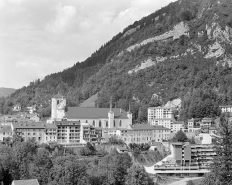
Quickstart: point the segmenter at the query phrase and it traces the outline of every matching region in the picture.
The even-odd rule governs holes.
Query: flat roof
[[[154,170],[154,173],[157,174],[158,173],[159,174],[174,173],[180,174],[181,173],[188,173],[186,174],[190,173],[188,174],[199,173],[207,173],[211,172],[208,170],[203,169],[199,170],[167,170],[163,171],[159,170]]]

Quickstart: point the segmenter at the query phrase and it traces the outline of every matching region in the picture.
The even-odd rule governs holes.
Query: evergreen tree
[[[215,147],[217,156],[214,158],[213,165],[213,169],[212,171],[215,177],[218,181],[219,183],[216,184],[225,185],[232,184],[232,147],[231,149],[232,143],[232,125],[229,119],[226,115],[222,115],[220,119],[220,124],[218,130],[218,134],[220,135],[216,138],[215,143]]]

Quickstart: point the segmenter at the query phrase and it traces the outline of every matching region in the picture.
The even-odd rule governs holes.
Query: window
[[[108,127],[108,121],[106,121],[106,127]]]
[[[93,126],[95,126],[95,121],[93,119]]]
[[[88,123],[87,119],[86,122],[87,123]]]
[[[115,119],[114,121],[114,128],[116,126]]]
[[[122,124],[121,119],[119,122],[119,125],[121,128]]]
[[[99,122],[99,127],[101,127],[101,119]]]

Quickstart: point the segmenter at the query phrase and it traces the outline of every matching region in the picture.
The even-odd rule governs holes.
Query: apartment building
[[[39,123],[31,122],[12,122],[11,124],[11,128],[15,133],[19,135],[26,141],[29,139],[33,139],[37,142],[39,143],[43,143],[56,142],[57,140],[57,128],[55,125],[51,124],[47,124],[43,122],[37,122]]]
[[[120,129],[117,131],[117,136],[119,136],[126,144],[133,143],[141,144],[144,143],[144,144],[149,142],[151,141],[156,142],[160,142],[164,140],[168,140],[170,136],[170,129],[166,128],[162,126],[153,126],[146,124],[137,124],[139,125],[134,125],[130,128]]]
[[[171,155],[168,156],[161,161],[154,165],[154,170],[156,174],[164,175],[187,176],[201,176],[210,171],[210,164],[212,164],[213,157],[216,156],[215,150],[214,149],[212,145],[201,145],[203,144],[195,145],[191,145],[188,143],[171,143]]]
[[[184,129],[184,121],[176,121],[172,123],[171,128],[172,131],[175,132],[179,131]]]
[[[168,128],[172,130],[173,123],[175,122],[173,111],[174,111],[174,108],[168,107],[149,107],[148,110],[148,123],[151,125],[159,125]]]
[[[84,145],[88,142],[97,142],[98,140],[98,136],[96,131],[94,127],[87,123],[82,123],[78,121],[70,121],[65,120],[61,121],[55,121],[55,125],[57,126],[57,141],[58,143],[64,145],[62,146],[72,147]]]

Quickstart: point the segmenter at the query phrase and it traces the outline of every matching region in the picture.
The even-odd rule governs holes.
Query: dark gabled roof
[[[54,96],[52,97],[54,98],[63,98],[63,94],[62,96],[59,92]]]
[[[72,119],[96,119],[107,118],[108,120],[108,113],[110,109],[108,108],[99,108],[81,107],[68,107],[66,112],[65,114],[65,118]],[[114,113],[114,118],[119,119],[128,119],[127,114],[127,112],[121,109],[117,108],[113,108],[112,110]]]
[[[154,126],[147,124],[135,124],[137,125],[132,125],[132,129],[135,130],[171,130],[162,126],[156,125],[158,126]]]
[[[37,122],[39,123],[31,122],[13,122],[12,124],[14,129],[21,128],[28,128],[26,129],[30,128],[34,129],[32,128],[43,129],[53,129],[57,128],[56,125],[52,124],[47,124],[43,122]]]
[[[12,183],[12,185],[39,185],[38,180],[36,179],[30,179],[28,180],[14,180]]]

